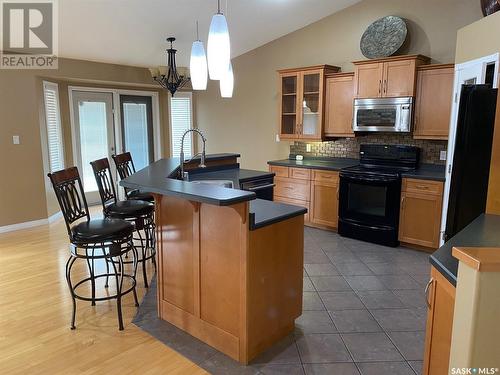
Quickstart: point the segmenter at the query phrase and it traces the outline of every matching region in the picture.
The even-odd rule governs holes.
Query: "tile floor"
[[[420,374],[422,366],[426,315],[424,288],[430,273],[428,254],[404,248],[390,248],[341,237],[335,233],[309,228],[305,228],[304,287],[303,314],[296,322],[295,332],[270,349],[245,367],[156,317],[156,290],[152,287],[133,322],[213,374],[283,374],[292,375],[331,374],[335,375]]]

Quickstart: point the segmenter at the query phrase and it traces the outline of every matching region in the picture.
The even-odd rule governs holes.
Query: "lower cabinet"
[[[435,375],[448,374],[448,370],[450,355],[455,297],[455,287],[447,280],[432,266],[431,273],[431,277],[426,289],[426,295],[428,308],[427,317],[425,346],[423,370],[423,375]]]
[[[338,227],[339,183],[339,177],[338,172],[321,171],[313,170],[313,179],[311,182],[311,208],[310,221],[315,224],[336,229]]]
[[[439,239],[441,220],[442,199],[443,193],[443,182],[431,181],[404,178],[402,186],[400,210],[399,235],[399,240],[404,243],[417,245],[428,248],[435,249],[439,247]]]

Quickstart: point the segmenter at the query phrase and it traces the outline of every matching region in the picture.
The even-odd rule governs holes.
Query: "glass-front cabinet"
[[[323,129],[324,119],[325,79],[325,74],[332,73],[339,71],[338,67],[325,65],[313,67],[297,69],[290,69],[279,71],[280,89],[280,135],[281,139],[299,139],[322,140],[324,133]]]

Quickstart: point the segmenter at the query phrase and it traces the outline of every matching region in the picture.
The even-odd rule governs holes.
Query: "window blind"
[[[181,148],[181,138],[185,131],[192,128],[192,98],[191,93],[176,93],[175,96],[170,98],[170,113],[171,135],[171,148],[173,157],[179,157]],[[184,153],[186,158],[193,155],[192,133],[185,137],[184,148]]]
[[[50,172],[54,172],[59,170],[64,169],[64,160],[63,141],[61,124],[60,113],[59,98],[58,85],[54,83],[44,82],[44,97],[47,133],[48,155]]]

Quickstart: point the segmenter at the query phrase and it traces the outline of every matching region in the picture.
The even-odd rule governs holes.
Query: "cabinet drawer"
[[[275,180],[276,185],[274,191],[274,195],[276,196],[307,201],[311,200],[310,199],[310,182],[307,180],[292,179],[281,177],[276,177]]]
[[[311,178],[311,170],[302,168],[290,168],[289,171],[289,177],[292,178],[306,180],[310,180]]]
[[[306,208],[309,211],[304,215],[304,219],[305,223],[310,221],[310,216],[309,212],[310,210],[310,206],[309,202],[301,200],[275,196],[274,199],[275,202],[288,204]]]
[[[271,165],[269,167],[270,172],[271,172],[275,173],[276,177],[289,177],[289,167]]]
[[[313,180],[319,182],[325,182],[338,183],[339,181],[339,172],[335,171],[314,170],[313,171]]]
[[[443,191],[443,183],[438,181],[424,180],[405,178],[404,177],[402,187],[402,191],[418,193],[425,194],[442,195]]]

